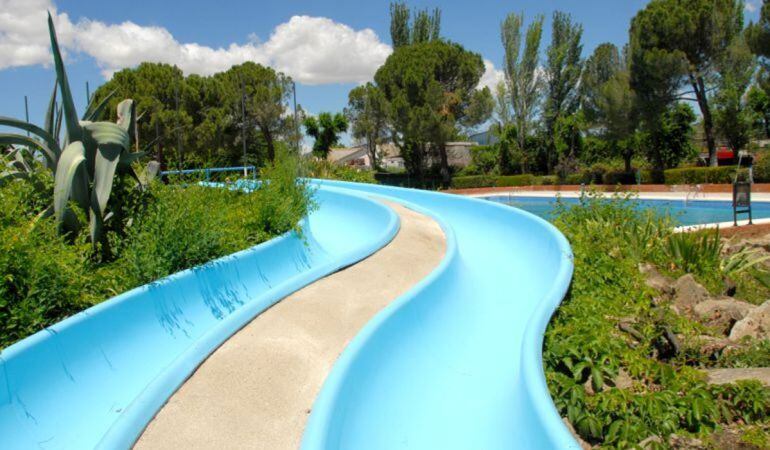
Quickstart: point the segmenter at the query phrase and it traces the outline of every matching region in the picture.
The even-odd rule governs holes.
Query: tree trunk
[[[445,143],[441,143],[438,148],[439,152],[440,160],[440,171],[443,183],[447,186],[451,183],[451,176],[449,168],[447,151]]]
[[[633,152],[628,148],[627,147],[623,153],[624,167],[625,173],[631,173],[632,171],[632,165],[631,167]]]
[[[261,128],[262,133],[266,141],[267,151],[267,156],[270,163],[274,162],[275,158],[275,147],[274,140],[272,134],[269,129],[265,128]]]
[[[379,167],[378,162],[376,156],[376,152],[377,148],[376,141],[370,137],[367,140],[367,144],[370,160],[372,170],[377,171]]]
[[[709,166],[714,167],[718,165],[716,145],[715,141],[712,116],[710,111],[704,82],[701,76],[696,77],[690,75],[692,85],[695,92],[698,104],[702,114],[704,131],[706,138],[709,156]]]
[[[764,125],[765,137],[769,139],[770,139],[770,116],[765,115],[763,121]]]

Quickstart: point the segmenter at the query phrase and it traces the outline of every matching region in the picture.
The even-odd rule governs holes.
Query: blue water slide
[[[334,366],[315,403],[303,437],[303,450],[352,449],[547,449],[580,448],[563,423],[551,399],[545,381],[541,354],[543,334],[549,319],[565,295],[572,277],[573,259],[567,240],[552,225],[529,213],[494,203],[465,197],[391,187],[324,181],[321,185],[349,192],[362,192],[405,203],[437,219],[447,234],[447,255],[441,264],[432,274],[377,315],[354,339]]]
[[[390,208],[351,192],[345,194],[319,189],[315,195],[320,207],[305,221],[303,238],[291,233],[252,248],[127,292],[69,318],[11,346],[0,352],[0,449],[40,449],[128,448],[163,404],[205,358],[225,340],[263,310],[297,289],[369,255],[389,242],[398,231],[398,218]]]

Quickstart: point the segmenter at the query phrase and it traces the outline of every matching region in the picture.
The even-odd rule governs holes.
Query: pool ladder
[[[696,199],[699,194],[705,199],[705,194],[703,193],[703,189],[701,184],[696,184],[694,185],[690,185],[685,197],[684,202],[684,206],[686,207],[691,199]]]

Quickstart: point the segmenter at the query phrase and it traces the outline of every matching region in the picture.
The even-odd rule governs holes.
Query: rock
[[[584,441],[575,430],[568,418],[564,417],[563,420],[564,424],[583,450],[588,450],[592,448],[590,444]]]
[[[638,447],[644,450],[660,448],[664,442],[662,438],[653,434],[640,442],[639,441]]]
[[[672,448],[680,450],[703,450],[708,449],[700,439],[681,436],[675,434],[669,435],[669,444]]]
[[[614,386],[621,389],[627,389],[633,386],[634,381],[632,377],[621,367],[617,376],[613,381]]]
[[[761,305],[753,309],[742,319],[736,322],[732,328],[729,335],[730,339],[736,341],[748,336],[755,338],[766,338],[770,333],[770,301],[766,301]]]
[[[722,351],[735,345],[733,342],[726,338],[721,338],[705,335],[701,335],[696,338],[700,353],[707,356],[711,356],[718,352]]]
[[[701,285],[695,281],[694,277],[690,274],[686,274],[676,280],[674,287],[675,293],[673,304],[680,313],[685,314],[691,312],[694,306],[710,298],[709,292]]]
[[[727,297],[719,299],[709,299],[696,304],[693,308],[693,312],[698,320],[709,326],[716,327],[724,334],[728,334],[735,323],[747,316],[751,310],[755,308],[754,305]]]
[[[645,284],[659,292],[668,295],[673,294],[674,290],[673,283],[674,285],[674,280],[661,274],[652,264],[643,263],[639,265],[640,272],[645,275],[646,279]]]
[[[725,277],[723,281],[723,295],[727,296],[732,297],[734,296],[737,290],[737,286],[735,282],[731,279],[729,277]]]
[[[728,384],[743,380],[759,380],[765,387],[770,387],[770,368],[722,368],[718,369],[708,369],[705,371],[707,375],[707,380],[709,384]]]

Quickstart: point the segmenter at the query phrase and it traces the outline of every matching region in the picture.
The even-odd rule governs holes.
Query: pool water
[[[685,200],[662,200],[638,199],[633,202],[641,209],[652,209],[663,215],[669,215],[677,224],[682,226],[712,223],[733,222],[732,201],[690,200],[685,204]],[[487,200],[512,206],[522,209],[548,220],[552,219],[557,198],[551,197],[532,197],[497,195],[482,197]],[[770,202],[752,202],[753,219],[770,218]],[[578,198],[567,198],[561,197],[560,201],[568,205],[579,205],[580,201]],[[740,214],[738,220],[747,218],[747,214]]]

